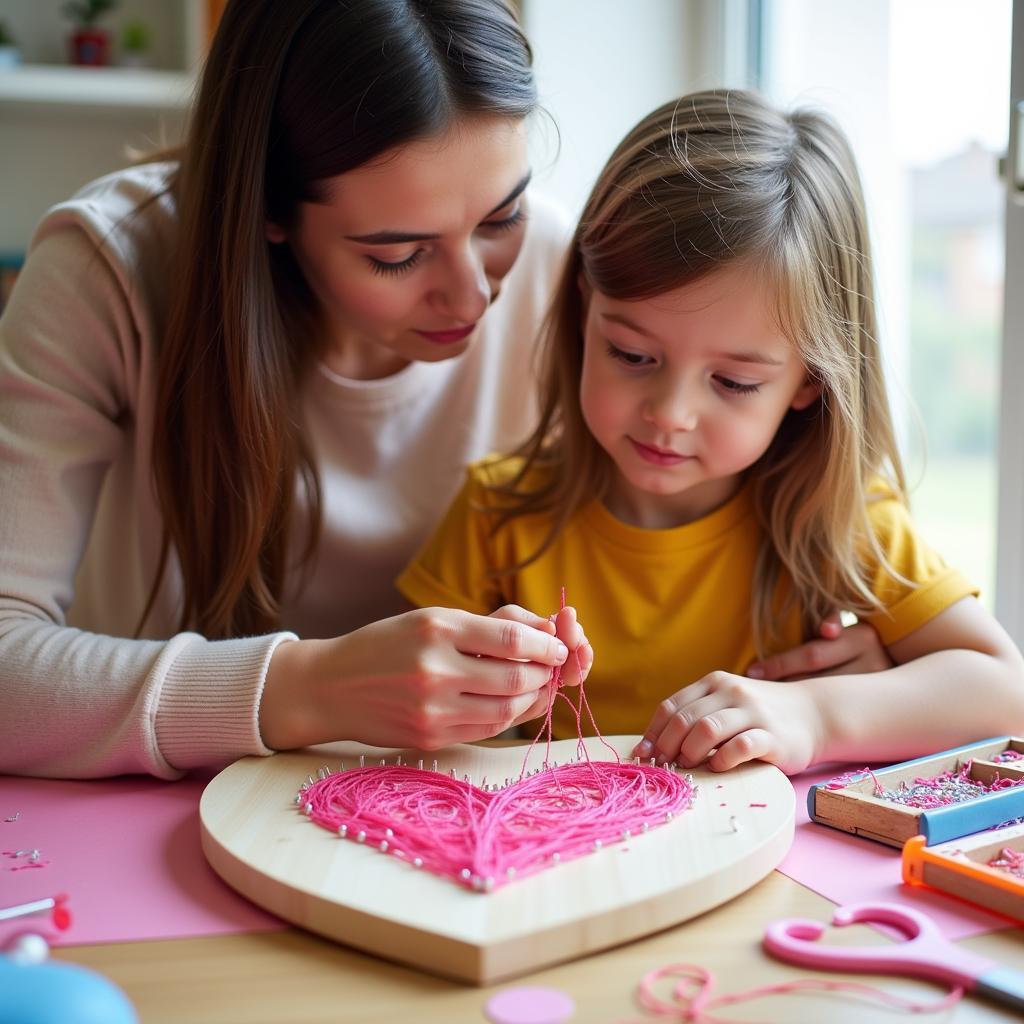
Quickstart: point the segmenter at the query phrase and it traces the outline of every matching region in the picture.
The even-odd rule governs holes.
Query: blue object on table
[[[0,1024],[138,1024],[138,1018],[132,1005],[122,990],[105,977],[78,965],[47,960],[40,962],[23,962],[8,956],[0,956]]]
[[[965,802],[928,809],[913,808],[918,814],[916,832],[925,836],[926,845],[931,846],[976,833],[1024,815],[1024,784],[985,794]],[[886,782],[886,776],[934,761],[936,757],[945,757],[970,753],[980,746],[1001,741],[1009,742],[1011,737],[996,737],[877,769],[873,773],[876,780],[881,783]],[[812,821],[834,828],[841,827],[818,816],[816,807],[817,791],[828,789],[828,784],[818,784],[810,787],[807,794],[808,815]],[[853,773],[846,782],[847,787],[869,777],[868,773]]]

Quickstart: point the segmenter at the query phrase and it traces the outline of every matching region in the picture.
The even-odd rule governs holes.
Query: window
[[[909,469],[914,517],[930,544],[982,588],[982,599],[991,609],[995,603],[998,396],[1003,300],[1005,186],[998,176],[998,160],[1007,148],[1007,112],[1010,94],[1011,0],[966,5],[953,0],[905,0],[851,4],[842,0],[765,0],[762,6],[762,88],[783,105],[813,105],[830,111],[851,137],[863,175],[871,223],[882,330],[895,409]]]

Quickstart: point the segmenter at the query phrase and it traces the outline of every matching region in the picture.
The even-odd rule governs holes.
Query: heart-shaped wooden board
[[[737,896],[773,870],[787,853],[793,837],[795,796],[789,780],[775,767],[757,761],[722,774],[699,770],[691,772],[699,791],[692,808],[657,828],[489,892],[475,892],[370,847],[342,839],[310,821],[294,803],[300,785],[321,767],[356,766],[361,753],[371,765],[383,758],[414,765],[420,759],[478,783],[519,777],[527,748],[460,745],[432,753],[338,743],[262,758],[243,758],[217,775],[204,790],[200,806],[203,851],[215,871],[242,895],[290,922],[359,949],[466,982],[488,984],[592,953],[673,926]],[[563,763],[575,755],[577,740],[553,742],[549,759]],[[613,760],[609,751],[598,739],[585,741],[592,760]],[[638,737],[605,737],[625,759]],[[528,769],[540,767],[547,751],[540,743],[531,752]]]

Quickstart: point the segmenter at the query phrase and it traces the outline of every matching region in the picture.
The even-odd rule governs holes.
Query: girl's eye
[[[723,390],[730,394],[740,395],[751,394],[758,392],[761,384],[745,384],[720,376],[716,376],[715,380]]]
[[[526,214],[523,206],[519,206],[513,213],[502,219],[482,222],[481,227],[490,228],[499,231],[509,231],[526,221]]]
[[[387,262],[368,255],[367,259],[374,274],[382,276],[398,276],[409,271],[417,264],[424,254],[424,249],[417,249],[407,259],[397,262]]]
[[[632,367],[640,367],[653,365],[654,361],[650,356],[621,349],[611,343],[607,343],[607,349],[608,355],[612,358]]]

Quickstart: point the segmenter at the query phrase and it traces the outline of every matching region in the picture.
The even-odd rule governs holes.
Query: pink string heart
[[[561,862],[571,860],[669,821],[692,804],[695,793],[691,780],[668,769],[634,763],[589,761],[544,769],[496,790],[484,789],[446,775],[409,766],[378,766],[333,773],[304,786],[297,797],[300,808],[317,824],[349,840],[365,844],[478,890],[487,891]]]

